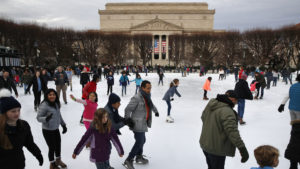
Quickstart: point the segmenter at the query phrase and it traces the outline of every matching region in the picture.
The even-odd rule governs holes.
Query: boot
[[[242,125],[246,124],[245,120],[244,122],[243,119],[240,119],[239,121],[240,125]]]
[[[67,165],[61,161],[61,158],[57,158],[55,162],[57,166],[59,166],[64,169],[67,168]]]
[[[123,164],[124,167],[128,169],[135,169],[133,165],[133,160],[129,160],[127,158]]]
[[[60,169],[55,162],[51,162],[50,165],[50,169]]]
[[[203,100],[210,100],[206,97],[203,97]]]
[[[136,158],[136,163],[141,164],[148,164],[149,162],[149,160],[144,158],[144,156],[142,155],[137,155]]]
[[[171,123],[175,122],[174,121],[174,120],[171,116],[167,116],[166,121],[166,122]]]
[[[257,95],[256,97],[255,95],[254,99],[258,99]]]

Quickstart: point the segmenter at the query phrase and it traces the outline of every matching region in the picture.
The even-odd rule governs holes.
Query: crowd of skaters
[[[0,79],[0,88],[6,88],[7,91],[1,90],[0,95],[1,106],[0,127],[0,148],[1,154],[17,155],[23,158],[19,159],[18,163],[9,163],[12,159],[8,156],[0,162],[1,168],[24,168],[24,155],[21,150],[24,145],[38,160],[41,166],[43,162],[43,158],[39,149],[35,144],[32,137],[29,124],[23,120],[19,119],[21,104],[9,94],[14,91],[15,97],[19,96],[15,86],[24,86],[24,94],[29,93],[32,85],[35,100],[34,109],[38,111],[37,120],[42,123],[43,135],[49,149],[48,156],[50,163],[50,169],[66,168],[67,166],[61,159],[61,138],[59,130],[60,125],[63,129],[62,134],[67,133],[67,128],[60,111],[60,93],[63,92],[63,102],[67,104],[66,88],[72,84],[72,74],[80,76],[80,83],[83,89],[81,99],[71,95],[71,99],[84,105],[83,122],[87,130],[75,149],[72,156],[75,160],[84,146],[91,148],[90,160],[95,163],[98,169],[111,169],[109,161],[111,141],[116,148],[121,158],[125,153],[118,137],[121,128],[127,125],[134,133],[135,142],[123,165],[129,169],[134,169],[134,162],[147,165],[150,161],[144,157],[143,148],[146,141],[145,133],[152,124],[152,111],[158,118],[159,114],[151,99],[151,82],[141,79],[140,73],[149,71],[144,67],[134,67],[126,66],[121,69],[120,85],[122,86],[122,97],[126,92],[126,86],[130,83],[129,77],[131,72],[136,74],[136,78],[130,82],[136,83],[136,94],[132,97],[125,110],[125,117],[120,116],[118,110],[122,99],[112,91],[114,83],[113,73],[119,73],[119,68],[108,66],[94,69],[83,65],[79,74],[77,69],[58,67],[52,74],[45,69],[38,69],[30,76],[32,70],[26,68],[19,78],[10,75],[11,71],[4,70]],[[280,74],[274,70],[249,72],[241,67],[236,75],[238,77],[234,90],[229,90],[224,94],[219,94],[216,98],[210,99],[202,114],[203,126],[200,141],[209,169],[220,169],[224,168],[226,156],[234,156],[236,147],[240,151],[242,162],[246,162],[250,156],[239,134],[237,122],[244,124],[243,117],[245,106],[245,99],[263,99],[264,89],[272,80],[275,87]],[[296,169],[299,162],[299,130],[300,110],[299,106],[300,90],[300,79],[299,74],[297,78],[298,83],[294,84],[280,106],[278,111],[282,112],[288,99],[290,99],[291,122],[292,126],[291,139],[284,156],[291,161],[291,169]],[[277,149],[271,146],[265,145],[257,148],[254,152],[255,157],[260,167],[267,169],[277,166],[279,153]],[[167,102],[167,122],[175,122],[170,114],[174,93],[181,98],[181,94],[177,90],[179,79],[175,79],[170,83],[170,87],[162,99]],[[107,82],[108,103],[104,108],[97,109],[97,84],[101,79],[102,73]],[[256,91],[254,97],[246,80],[251,74],[255,77],[253,83]],[[206,95],[209,89],[212,77],[208,77],[204,85],[204,100],[209,100]],[[163,83],[164,68],[157,66],[158,84]],[[285,83],[292,78],[288,69],[284,69],[281,74]],[[194,71],[184,66],[181,70],[183,77]],[[56,90],[47,88],[47,84],[49,80],[55,80]],[[222,68],[219,80],[226,78],[226,72]],[[199,76],[203,76],[206,72],[201,67]],[[238,113],[233,110],[234,104],[238,104]],[[42,104],[40,98],[43,91],[44,97]],[[19,137],[24,137],[21,142],[17,141]],[[94,151],[97,149],[104,150],[100,152]]]

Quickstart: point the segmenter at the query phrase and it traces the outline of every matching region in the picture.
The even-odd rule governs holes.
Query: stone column
[[[162,58],[162,35],[159,35],[159,56],[158,60],[161,60]]]
[[[168,36],[170,35],[166,35],[166,59],[170,60],[169,59],[170,57],[169,54],[169,37]]]

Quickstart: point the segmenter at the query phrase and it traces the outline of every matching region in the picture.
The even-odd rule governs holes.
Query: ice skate
[[[203,100],[209,100],[209,98],[205,97],[203,97]]]
[[[174,123],[174,119],[170,116],[167,116],[166,121],[168,123]]]
[[[56,165],[61,167],[61,169],[67,169],[67,165],[63,162],[62,163],[61,158],[57,158],[55,162]]]
[[[149,162],[149,160],[144,158],[144,156],[142,155],[137,155],[136,158],[136,163],[139,164],[148,164]]]
[[[50,165],[50,169],[60,169],[56,163],[55,162],[51,162]]]
[[[135,169],[133,166],[133,160],[125,160],[125,162],[123,164],[124,167],[128,169]]]

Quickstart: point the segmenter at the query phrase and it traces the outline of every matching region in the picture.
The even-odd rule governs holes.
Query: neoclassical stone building
[[[169,63],[169,55],[168,50],[169,41],[168,36],[171,34],[191,34],[194,32],[209,31],[213,31],[215,10],[210,10],[207,3],[107,3],[104,10],[99,10],[98,12],[100,16],[100,31],[105,32],[123,32],[131,34],[153,34],[153,45],[152,56],[153,64],[165,65]]]

